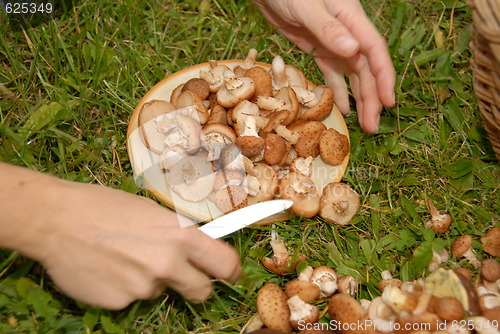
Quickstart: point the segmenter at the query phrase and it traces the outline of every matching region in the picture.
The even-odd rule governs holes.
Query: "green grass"
[[[468,45],[471,13],[464,0],[429,1],[376,0],[364,2],[367,13],[388,41],[398,75],[396,108],[383,111],[380,133],[369,137],[359,130],[355,114],[347,118],[352,144],[352,159],[344,179],[360,193],[363,205],[353,224],[347,227],[332,226],[317,218],[306,220],[295,219],[279,226],[281,235],[291,250],[306,254],[310,265],[329,264],[341,274],[353,274],[362,281],[358,298],[372,298],[380,293],[376,288],[382,270],[389,270],[396,276],[407,280],[425,276],[432,251],[448,247],[456,236],[470,233],[474,239],[474,249],[479,258],[485,258],[479,239],[492,226],[499,225],[499,167],[484,130],[473,91]],[[0,160],[56,175],[69,180],[98,183],[149,196],[135,186],[125,146],[128,120],[137,102],[155,83],[177,70],[211,59],[243,58],[251,47],[258,48],[260,61],[271,61],[274,55],[282,55],[286,62],[301,68],[314,83],[322,83],[322,77],[310,56],[301,52],[266,22],[250,1],[179,1],[99,1],[76,1],[75,6],[52,21],[26,31],[12,31],[4,15],[0,15]],[[156,300],[137,302],[119,313],[89,308],[61,295],[38,264],[8,251],[0,251],[0,333],[139,333],[239,333],[255,311],[256,290],[266,282],[284,283],[295,276],[280,277],[265,271],[258,259],[270,252],[268,227],[249,229],[226,239],[239,251],[245,275],[234,286],[218,283],[210,302],[193,306],[171,291]],[[454,221],[448,233],[438,236],[422,226],[430,217],[423,201],[432,198],[439,210],[450,213]],[[446,267],[470,266],[454,258]]]

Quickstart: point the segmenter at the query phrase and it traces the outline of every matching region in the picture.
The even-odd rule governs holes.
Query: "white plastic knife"
[[[198,229],[215,239],[225,236],[272,215],[285,210],[292,206],[293,202],[290,200],[277,199],[258,203],[239,209],[214,220],[200,227]]]

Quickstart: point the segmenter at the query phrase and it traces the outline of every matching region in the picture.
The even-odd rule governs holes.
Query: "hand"
[[[289,40],[308,53],[314,50],[314,55],[317,65],[324,75],[327,83],[331,86],[335,93],[335,101],[340,111],[346,115],[350,112],[348,94],[344,74],[348,77],[353,95],[356,101],[356,107],[362,129],[370,134],[378,131],[380,113],[383,105],[390,107],[394,106],[395,71],[385,41],[368,18],[358,0],[311,0],[307,1],[299,0],[255,0],[265,17],[283,33]]]
[[[212,291],[211,277],[234,282],[240,275],[239,258],[235,251],[222,241],[213,239],[194,228],[180,228],[177,216],[174,212],[163,208],[152,200],[102,186],[64,181],[38,173],[26,170],[30,177],[24,179],[10,173],[11,178],[19,180],[10,187],[8,180],[5,190],[9,192],[8,197],[15,198],[18,191],[25,192],[8,206],[13,212],[6,212],[9,219],[5,233],[14,237],[7,241],[0,238],[0,246],[17,249],[26,255],[42,262],[58,287],[67,295],[90,305],[111,309],[120,309],[137,299],[147,299],[157,297],[168,287],[174,289],[191,301],[201,301],[207,299]],[[12,224],[22,226],[21,220],[15,221],[20,217],[29,223],[22,230],[12,231]],[[19,171],[25,169],[0,163],[0,174],[3,178],[2,167]],[[0,199],[9,201],[5,193],[0,192]],[[31,214],[21,210],[27,206],[29,202]]]

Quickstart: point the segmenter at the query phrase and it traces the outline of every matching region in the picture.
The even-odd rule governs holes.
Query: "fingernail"
[[[376,129],[376,131],[374,132],[378,133],[380,126],[380,114],[378,114],[375,121]]]
[[[359,47],[359,45],[358,41],[348,36],[343,35],[343,36],[338,37],[335,42],[335,46],[346,56],[349,56],[356,52]]]

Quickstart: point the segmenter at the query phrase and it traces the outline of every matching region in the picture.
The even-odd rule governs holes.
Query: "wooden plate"
[[[138,116],[143,105],[152,100],[162,100],[169,101],[171,93],[176,87],[192,78],[198,77],[201,70],[209,71],[210,67],[208,63],[203,63],[179,71],[167,77],[155,85],[138,103],[130,119],[127,135],[127,149],[136,182],[149,191],[159,200],[171,208],[198,221],[210,221],[224,214],[209,200],[194,203],[183,200],[175,193],[170,191],[167,172],[162,171],[159,161],[159,155],[152,152],[143,143],[138,126]],[[320,194],[328,183],[341,180],[347,167],[349,156],[348,154],[340,166],[333,166],[325,164],[319,156],[313,160],[312,179],[315,183]],[[349,137],[348,130],[343,117],[335,105],[332,112],[328,118],[323,121],[327,128],[332,128]],[[289,218],[289,213],[281,213],[260,222],[261,224],[273,221],[285,220]],[[232,69],[234,66],[243,64],[244,60],[217,61]],[[272,65],[265,63],[258,62],[255,64],[269,70]],[[309,82],[310,88],[314,88],[313,84]]]

